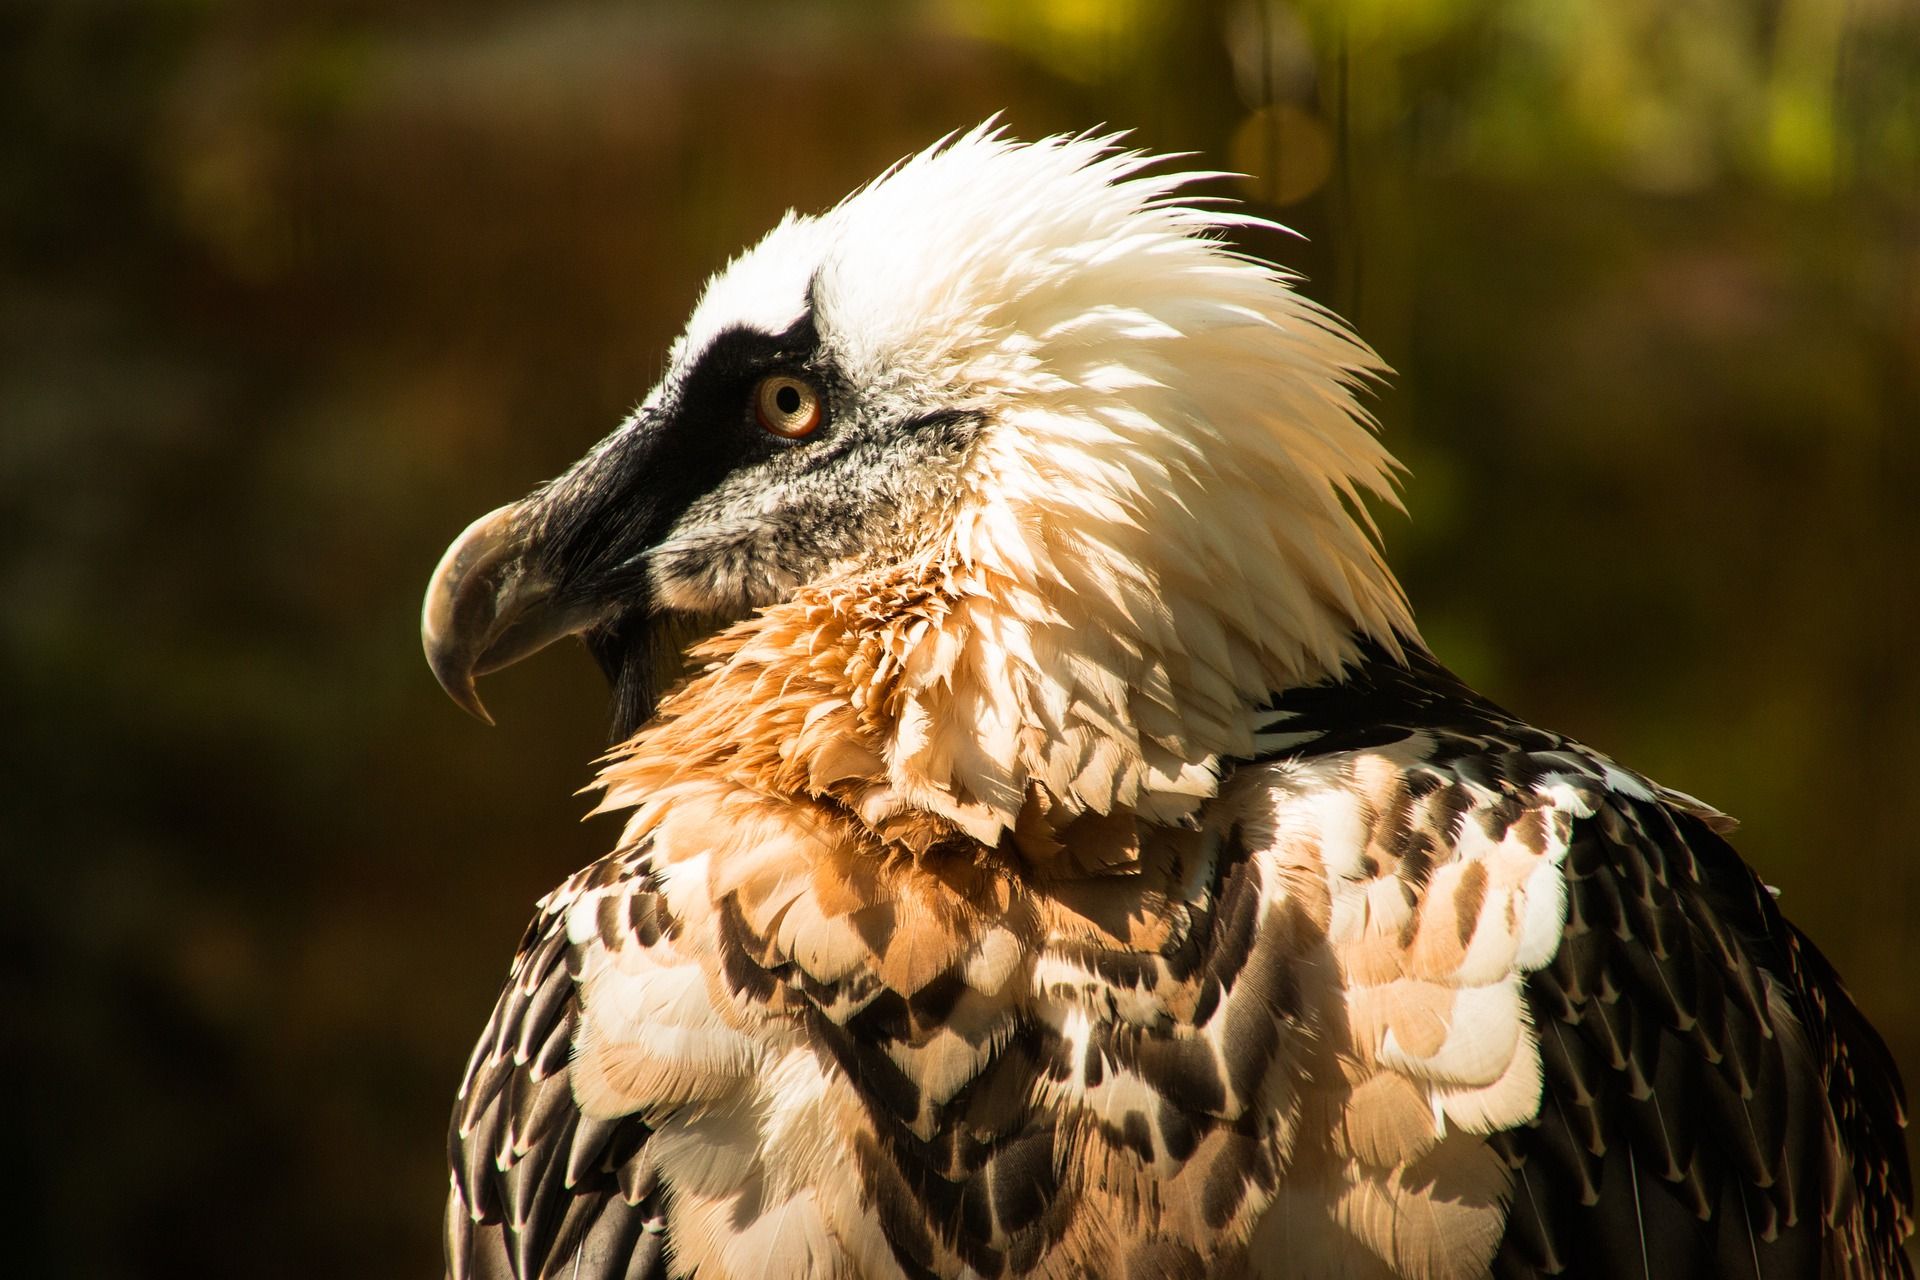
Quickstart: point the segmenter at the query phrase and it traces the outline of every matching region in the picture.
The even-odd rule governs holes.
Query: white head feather
[[[1272,692],[1334,674],[1370,639],[1394,651],[1416,635],[1404,595],[1380,555],[1366,499],[1396,504],[1393,463],[1354,391],[1385,367],[1335,316],[1293,290],[1289,275],[1230,248],[1227,233],[1268,223],[1184,196],[1188,183],[1218,175],[1158,171],[1162,158],[1121,150],[1112,134],[1016,143],[990,122],[914,156],[820,217],[789,216],[707,285],[674,362],[690,362],[725,328],[746,324],[780,333],[812,309],[823,352],[853,385],[916,410],[959,409],[982,419],[958,502],[921,541],[927,562],[956,587],[941,660],[918,663],[903,684],[899,734],[888,750],[896,802],[948,811],[983,840],[1012,825],[1036,781],[1064,816],[1122,806],[1171,819],[1212,791],[1216,758],[1250,749],[1254,706]]]

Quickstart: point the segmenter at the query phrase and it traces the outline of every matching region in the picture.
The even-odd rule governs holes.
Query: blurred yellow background
[[[13,1085],[10,1272],[55,1276],[422,1276],[436,1268],[444,1124],[454,1086],[534,899],[610,843],[608,823],[577,824],[605,718],[599,678],[577,650],[550,655],[488,683],[499,731],[477,727],[440,695],[417,652],[416,605],[434,559],[467,520],[561,470],[646,392],[701,280],[790,206],[817,210],[902,155],[998,110],[1022,136],[1108,124],[1246,177],[1236,193],[1308,238],[1249,238],[1352,320],[1400,372],[1376,406],[1413,478],[1387,538],[1435,650],[1492,697],[1744,818],[1741,847],[1838,965],[1910,1070],[1920,1071],[1920,783],[1920,465],[1920,9],[1907,0],[1333,0],[534,3],[530,0],[14,0],[0,8],[0,847],[0,1043]]]

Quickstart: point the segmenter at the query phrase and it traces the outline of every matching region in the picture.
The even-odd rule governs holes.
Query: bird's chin
[[[729,616],[663,611],[630,611],[584,633],[582,638],[609,681],[612,692],[610,738],[615,744],[627,740],[650,720],[661,698],[690,673],[688,651],[735,620]]]

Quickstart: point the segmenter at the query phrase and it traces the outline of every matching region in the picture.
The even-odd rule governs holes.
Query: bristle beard
[[[687,649],[720,630],[729,619],[672,613],[651,615],[637,611],[585,636],[586,644],[611,685],[609,742],[616,745],[632,737],[652,718],[664,693],[682,680],[688,671]]]

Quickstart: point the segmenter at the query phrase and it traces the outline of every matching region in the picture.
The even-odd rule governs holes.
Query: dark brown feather
[[[631,857],[615,855],[576,877],[531,923],[490,1021],[469,1063],[449,1135],[453,1182],[447,1214],[447,1271],[452,1280],[543,1280],[548,1276],[582,1280],[654,1280],[665,1275],[663,1207],[650,1177],[635,1180],[647,1128],[635,1117],[603,1122],[582,1116],[573,1098],[567,1064],[579,1012],[563,905],[570,888],[641,874]]]

